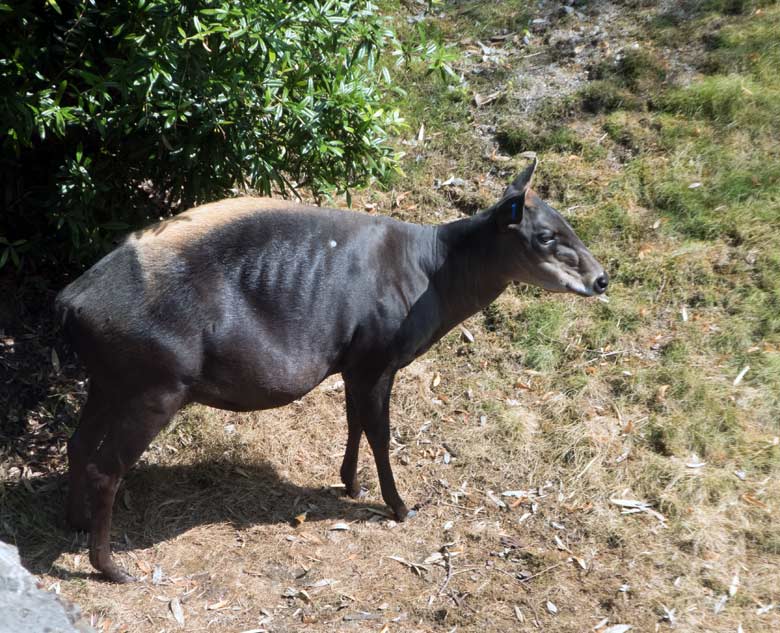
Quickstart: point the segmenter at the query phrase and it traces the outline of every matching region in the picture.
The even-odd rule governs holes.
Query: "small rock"
[[[549,45],[555,52],[558,57],[575,57],[577,51],[581,46],[581,37],[576,33],[572,31],[558,31],[551,36],[549,40]]]
[[[547,19],[542,18],[538,18],[531,21],[531,31],[535,33],[541,33],[549,27],[549,23]]]

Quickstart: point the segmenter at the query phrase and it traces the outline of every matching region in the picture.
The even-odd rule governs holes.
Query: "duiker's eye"
[[[551,231],[542,231],[536,236],[539,243],[543,246],[551,246],[555,241],[555,234]]]

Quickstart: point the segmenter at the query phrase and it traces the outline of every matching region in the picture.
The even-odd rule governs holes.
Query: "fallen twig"
[[[444,558],[446,566],[447,572],[445,579],[438,591],[438,595],[440,595],[444,592],[453,576],[453,570],[449,551],[445,546],[444,551]]]
[[[565,561],[563,561],[550,566],[536,573],[522,579],[518,579],[521,583],[525,583],[546,573],[552,570],[565,564]]]

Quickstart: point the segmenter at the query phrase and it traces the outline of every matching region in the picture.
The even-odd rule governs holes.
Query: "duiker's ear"
[[[517,224],[521,221],[524,207],[525,196],[530,184],[537,165],[537,160],[534,155],[532,162],[506,189],[501,200],[493,207],[493,214],[499,226],[505,227],[511,224]]]
[[[532,161],[521,174],[517,176],[515,180],[508,186],[503,195],[503,198],[519,195],[525,195],[526,190],[529,188],[538,163],[536,156],[534,155]]]

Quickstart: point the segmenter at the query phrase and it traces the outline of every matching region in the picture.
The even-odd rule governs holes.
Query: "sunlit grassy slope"
[[[627,8],[655,13],[635,46],[590,68],[591,81],[523,116],[512,110],[514,91],[522,91],[522,78],[503,68],[470,79],[469,91],[486,94],[499,87],[503,93],[489,114],[464,101],[460,89],[443,89],[423,80],[411,83],[410,100],[420,105],[410,127],[439,133],[421,162],[408,164],[410,187],[452,173],[479,181],[483,173],[509,178],[509,169],[489,158],[491,140],[508,156],[533,149],[541,158],[540,188],[568,217],[613,275],[608,305],[551,296],[528,289],[515,289],[474,320],[485,329],[489,374],[507,399],[528,395],[527,384],[513,390],[518,381],[531,384],[537,418],[530,422],[499,402],[491,409],[503,422],[495,441],[525,477],[563,481],[562,488],[580,500],[628,497],[649,501],[668,519],[668,528],[650,537],[624,518],[595,511],[585,521],[589,539],[603,547],[637,540],[657,559],[684,559],[702,572],[677,610],[722,594],[736,568],[748,576],[766,557],[780,554],[776,509],[780,469],[780,63],[780,10],[772,3],[689,3],[684,14],[664,13],[648,3],[634,2]],[[437,28],[446,36],[475,41],[491,29],[471,23],[469,8],[481,14],[484,9],[465,3]],[[765,576],[742,605],[745,615],[776,594]],[[473,192],[454,196],[460,209],[491,200],[480,181]],[[659,586],[654,598],[671,608],[677,597]],[[474,132],[480,124],[495,127],[495,136],[487,141]],[[507,21],[496,4],[491,4],[494,28]]]

